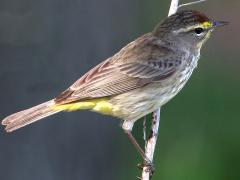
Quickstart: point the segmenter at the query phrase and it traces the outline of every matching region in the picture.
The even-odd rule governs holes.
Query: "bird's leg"
[[[148,167],[148,170],[152,172],[150,173],[153,174],[154,170],[154,166],[153,164],[146,156],[140,145],[138,143],[132,134],[130,130],[125,130],[125,131],[129,138],[131,142],[135,147],[139,153],[142,157],[144,161],[144,163],[136,165],[138,166],[138,167],[142,169],[144,167]]]
[[[143,150],[138,143],[132,134],[131,131],[125,131],[128,136],[129,139],[134,146],[145,161],[146,160],[148,159],[145,155],[145,154]]]

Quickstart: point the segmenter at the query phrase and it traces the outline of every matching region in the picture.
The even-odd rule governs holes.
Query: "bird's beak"
[[[229,22],[223,21],[213,21],[213,28],[214,28],[227,25],[229,24]]]

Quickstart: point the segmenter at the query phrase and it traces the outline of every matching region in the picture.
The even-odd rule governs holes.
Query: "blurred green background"
[[[155,25],[168,14],[170,0],[124,0],[120,1],[100,0],[38,0],[32,1],[0,0],[0,55],[1,109],[0,114],[2,118],[11,113],[41,102],[53,97],[67,87],[79,77],[92,67],[113,54],[126,44],[141,35],[152,30]],[[240,45],[239,31],[240,27],[240,1],[228,0],[210,0],[204,3],[185,8],[199,10],[204,12],[209,16],[218,20],[230,21],[230,25],[216,31],[211,38],[203,48],[198,66],[188,83],[177,96],[162,108],[160,129],[154,162],[157,169],[152,180],[240,180],[240,133],[239,129],[240,73],[239,49]],[[135,166],[141,159],[118,125],[119,121],[90,112],[82,111],[57,115],[11,134],[6,134],[1,126],[0,137],[0,165],[1,179],[8,180],[31,180],[102,179],[120,180],[127,179],[134,179],[142,173]],[[133,133],[142,144],[142,119],[136,123]]]
[[[239,55],[240,39],[238,33],[240,26],[239,15],[240,1],[211,0],[211,1],[185,8],[192,8],[204,12],[214,19],[230,21],[230,25],[216,31],[211,38],[203,48],[198,66],[185,88],[172,100],[161,109],[161,120],[159,137],[155,155],[156,174],[153,179],[170,180],[186,180],[190,179],[199,180],[224,180],[228,179],[235,180],[240,179],[240,140],[240,123],[239,119],[240,83],[240,66]],[[152,1],[141,1],[141,13],[139,23],[140,28],[145,31],[154,25],[159,18],[159,13],[162,18],[168,13],[169,1],[162,1],[154,0]],[[138,171],[129,171],[134,164],[129,163],[129,157],[125,158],[128,163],[123,162],[122,168],[127,169],[125,178],[136,175]],[[135,132],[141,140],[140,132],[142,127],[141,122],[138,122],[138,126]],[[136,156],[130,156],[132,161]],[[190,1],[180,1],[181,3]]]

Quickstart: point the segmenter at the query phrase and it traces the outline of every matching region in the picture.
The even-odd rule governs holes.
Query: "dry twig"
[[[158,131],[159,127],[160,119],[160,108],[153,113],[153,116],[151,128],[151,132],[149,137],[146,142],[145,147],[145,154],[148,159],[152,162],[153,162],[154,153],[157,140]],[[168,16],[169,16],[177,12],[178,6],[178,1],[180,0],[172,0],[171,3]],[[144,167],[142,173],[142,180],[149,180],[151,176],[151,171],[149,171],[149,167]],[[144,134],[146,130],[146,129],[144,126]]]
[[[152,163],[153,161],[154,153],[157,140],[158,130],[159,130],[160,116],[160,108],[153,113],[153,116],[150,134],[149,138],[146,140],[145,141],[145,155]],[[168,15],[169,16],[176,13],[178,9],[179,8],[185,6],[191,5],[207,1],[205,0],[199,0],[192,2],[187,3],[180,5],[179,4],[179,0],[171,0],[171,3]],[[147,166],[143,168],[141,180],[149,180],[151,177],[151,173],[152,173],[149,168]],[[146,137],[146,128],[145,119],[144,121],[144,128],[143,133],[144,131],[144,137]]]

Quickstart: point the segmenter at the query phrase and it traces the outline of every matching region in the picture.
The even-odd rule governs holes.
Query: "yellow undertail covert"
[[[76,102],[65,104],[60,105],[56,105],[52,108],[55,110],[59,110],[71,112],[72,111],[80,110],[84,110],[84,109],[93,111],[98,112],[103,114],[112,115],[118,110],[116,107],[112,107],[114,106],[110,103],[109,103],[107,98],[97,98],[99,99],[95,99],[84,101]]]

